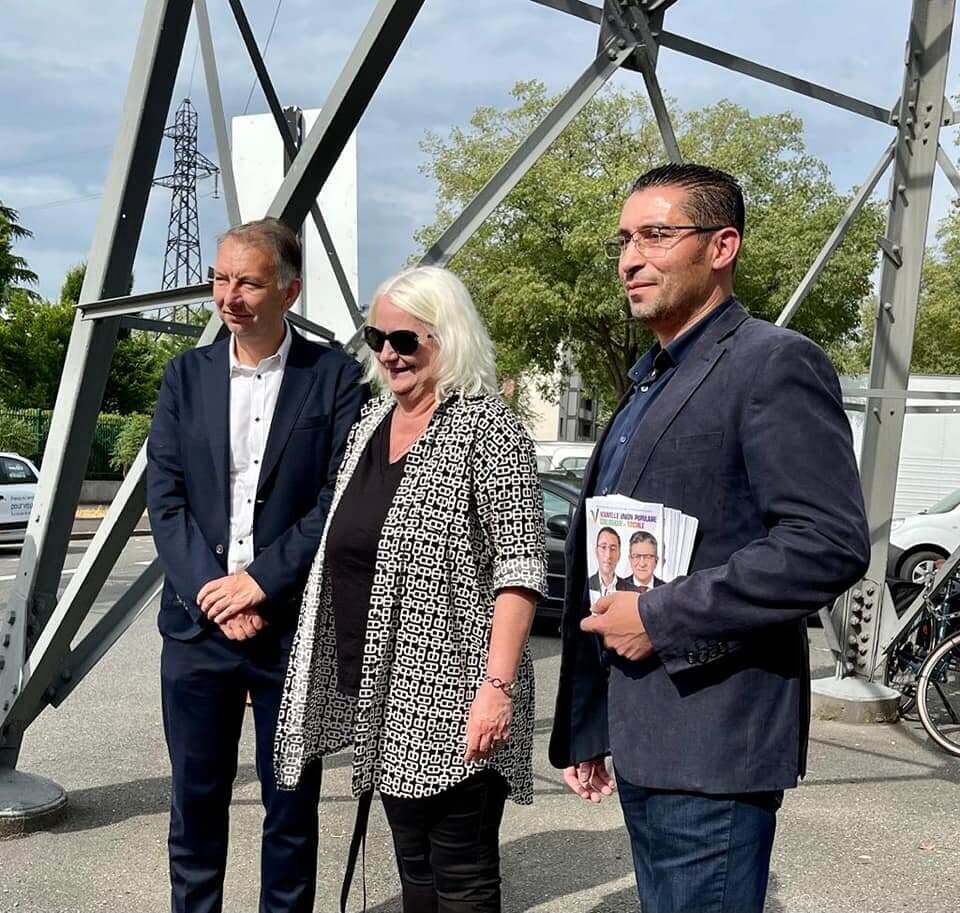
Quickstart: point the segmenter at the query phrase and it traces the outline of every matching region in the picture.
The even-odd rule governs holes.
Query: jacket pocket
[[[724,435],[722,431],[681,436],[674,439],[674,449],[680,453],[699,453],[717,450],[721,447]]]

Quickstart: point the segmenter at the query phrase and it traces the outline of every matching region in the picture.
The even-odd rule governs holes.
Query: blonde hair
[[[406,269],[386,280],[375,290],[367,320],[369,324],[376,325],[377,308],[381,299],[386,298],[395,306],[428,325],[437,345],[436,366],[436,398],[438,402],[455,392],[471,395],[497,393],[494,346],[465,285],[454,273],[440,267],[423,266]],[[374,353],[368,351],[366,379],[386,388],[383,371]]]

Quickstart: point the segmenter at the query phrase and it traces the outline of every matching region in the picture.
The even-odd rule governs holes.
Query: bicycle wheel
[[[937,646],[925,660],[919,672],[917,683],[917,707],[922,725],[930,737],[944,750],[960,758],[960,633]]]

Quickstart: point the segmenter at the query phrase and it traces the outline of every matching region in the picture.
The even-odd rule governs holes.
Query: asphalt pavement
[[[162,735],[159,705],[159,638],[155,624],[155,607],[150,607],[59,710],[47,709],[27,732],[19,768],[57,780],[69,793],[68,817],[52,829],[0,843],[0,913],[162,913],[169,908],[165,845],[169,794],[169,769]],[[860,726],[818,721],[813,724],[808,778],[785,798],[774,851],[767,913],[956,913],[960,906],[960,761],[936,750],[916,724]],[[532,639],[537,676],[536,799],[532,809],[508,805],[502,833],[505,913],[637,913],[628,842],[615,798],[596,807],[568,795],[545,757],[559,662],[559,639],[540,628]],[[252,725],[244,733],[233,805],[225,909],[231,913],[256,911],[261,813],[253,761]],[[322,807],[317,912],[334,913],[355,809],[349,790],[349,756],[341,753],[326,762]],[[366,881],[369,913],[399,913],[398,887],[389,835],[379,804],[375,802],[368,841]],[[93,615],[101,611],[154,555],[149,536],[132,538]],[[16,552],[0,551],[0,604],[6,599],[16,567]],[[829,674],[832,667],[819,630],[812,631],[814,674]],[[86,542],[73,543],[65,570],[75,568]],[[357,890],[350,910],[362,909]]]

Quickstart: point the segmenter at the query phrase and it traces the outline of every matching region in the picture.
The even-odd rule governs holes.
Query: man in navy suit
[[[618,580],[616,590],[630,592],[643,593],[655,586],[662,585],[663,581],[655,576],[655,572],[658,561],[658,547],[656,537],[646,530],[637,530],[630,537],[628,544],[628,557],[632,573]]]
[[[164,729],[173,770],[169,843],[173,913],[220,913],[227,848],[228,816],[247,692],[251,698],[256,734],[256,766],[265,813],[261,852],[260,913],[312,913],[315,890],[321,768],[311,769],[298,791],[278,791],[273,775],[272,750],[282,688],[302,590],[321,537],[347,435],[367,394],[358,363],[341,352],[306,340],[290,327],[284,317],[301,290],[301,250],[295,234],[275,219],[234,227],[220,242],[214,276],[214,300],[229,334],[212,345],[178,355],[166,369],[148,441],[147,501],[156,548],[166,574],[158,621],[163,640],[161,668]]]
[[[572,790],[585,799],[598,802],[614,788],[604,760],[611,754],[644,913],[758,913],[763,909],[777,811],[784,792],[804,774],[809,716],[809,665],[805,618],[853,584],[868,568],[869,540],[854,454],[836,373],[820,348],[799,334],[750,317],[733,296],[733,276],[744,227],[743,194],[733,177],[698,165],[667,165],[638,178],[622,210],[618,236],[606,245],[618,265],[632,315],[652,331],[657,341],[630,371],[634,386],[619,404],[586,472],[581,498],[616,493],[678,509],[700,520],[689,574],[642,593],[616,592],[598,600],[591,615],[585,597],[585,521],[582,499],[568,537],[562,665],[550,757]]]

